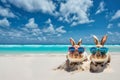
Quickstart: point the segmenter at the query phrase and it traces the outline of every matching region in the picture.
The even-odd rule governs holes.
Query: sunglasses
[[[79,47],[77,50],[80,54],[84,52],[86,50],[82,47]],[[73,53],[76,49],[74,48],[76,47],[69,47],[69,51]]]
[[[90,52],[93,54],[97,54],[95,53],[99,51],[102,55],[103,55],[107,53],[108,52],[108,48],[104,47],[99,48],[95,47],[91,47],[93,48],[90,48]]]

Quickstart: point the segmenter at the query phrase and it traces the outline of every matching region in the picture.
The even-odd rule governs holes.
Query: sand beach
[[[84,71],[79,71],[69,72],[62,70],[53,70],[56,68],[66,60],[65,54],[42,54],[25,54],[20,55],[16,54],[0,55],[0,80],[118,80],[120,75],[120,68],[119,70],[120,64],[120,57],[119,53],[113,52],[111,55],[112,59],[110,64],[103,72],[97,73],[92,73],[88,70]]]

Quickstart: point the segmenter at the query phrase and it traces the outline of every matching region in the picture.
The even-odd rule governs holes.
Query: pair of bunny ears
[[[106,41],[108,36],[106,35],[103,36],[100,42],[97,37],[94,35],[93,34],[94,41],[96,45],[104,45]],[[71,46],[78,45],[80,46],[82,42],[82,39],[80,39],[76,45],[75,41],[71,38],[70,39],[70,43],[73,45]]]
[[[70,43],[73,45],[71,46],[78,45],[80,46],[82,42],[82,39],[80,39],[76,45],[75,41],[71,38],[70,39]]]

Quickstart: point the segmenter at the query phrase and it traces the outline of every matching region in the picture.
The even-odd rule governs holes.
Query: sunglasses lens
[[[92,47],[91,49],[90,47],[90,52],[93,54],[95,54],[97,50],[97,48],[96,47]]]
[[[74,52],[75,50],[75,48],[73,47],[69,47],[69,51],[71,52]]]
[[[84,52],[84,48],[83,47],[79,47],[78,50],[79,53],[83,53]]]
[[[103,47],[101,48],[100,49],[101,54],[106,54],[108,52],[108,48]]]

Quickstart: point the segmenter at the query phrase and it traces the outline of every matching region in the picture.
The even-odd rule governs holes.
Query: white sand
[[[92,73],[88,71],[79,72],[67,72],[63,70],[58,70],[54,71],[53,69],[55,68],[64,62],[66,59],[65,55],[5,55],[0,55],[0,80],[119,80],[120,78],[120,55],[112,55],[112,61],[109,68],[104,71],[105,72],[97,73]]]

